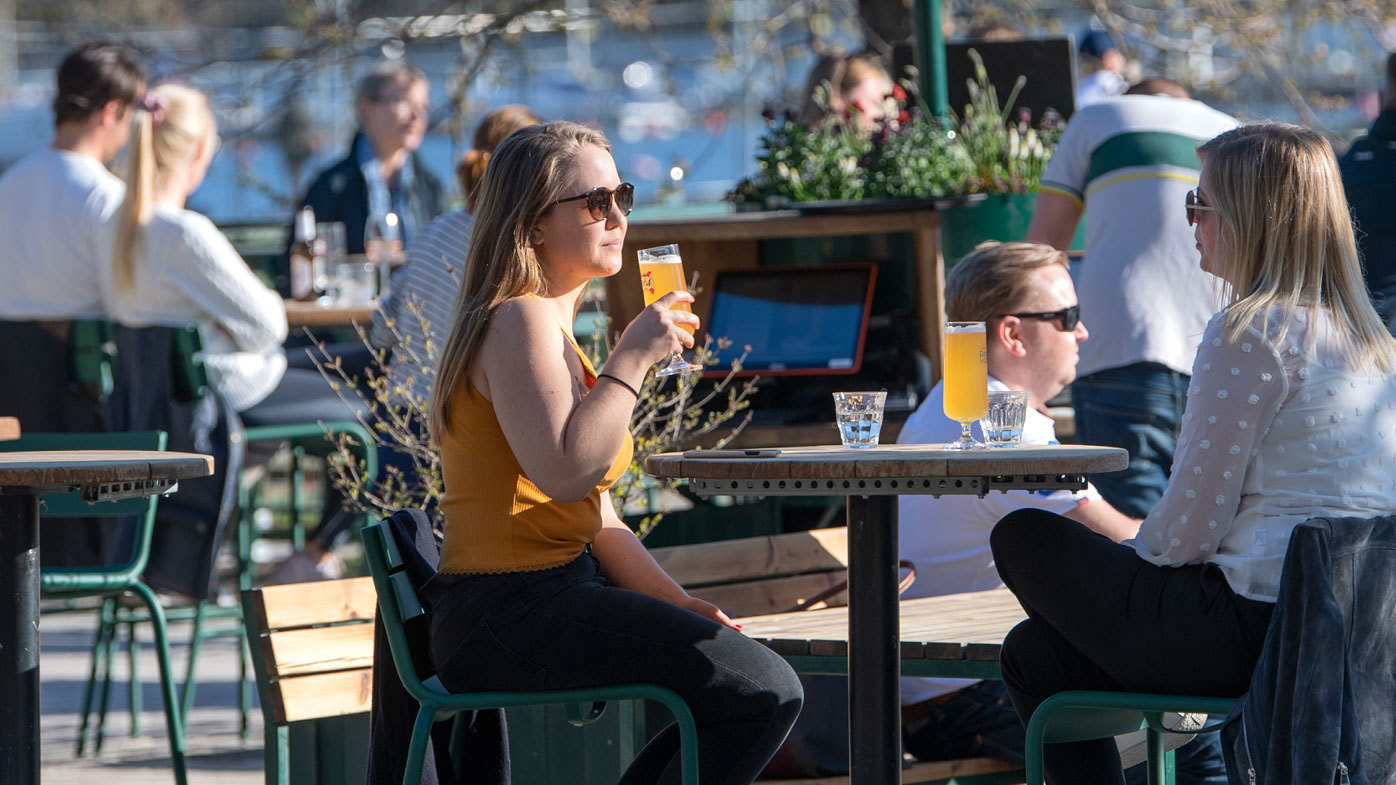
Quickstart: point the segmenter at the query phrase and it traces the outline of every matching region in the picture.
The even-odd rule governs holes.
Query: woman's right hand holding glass
[[[678,303],[693,303],[694,297],[686,291],[673,291],[660,298],[640,312],[625,329],[612,354],[612,362],[619,356],[632,355],[643,362],[644,371],[671,353],[694,346],[693,332],[700,324],[700,319],[689,311],[673,309]]]

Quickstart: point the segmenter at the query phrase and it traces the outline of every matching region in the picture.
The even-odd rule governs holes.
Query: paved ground
[[[46,614],[42,617],[41,696],[42,782],[46,785],[123,785],[172,783],[156,660],[148,625],[140,629],[139,673],[144,682],[140,737],[132,737],[127,689],[127,660],[123,650],[116,658],[105,740],[100,757],[94,757],[89,749],[83,758],[74,757],[82,693],[89,666],[88,653],[96,623],[95,612]],[[243,741],[239,736],[237,706],[237,647],[235,638],[217,638],[206,641],[199,662],[200,684],[186,739],[190,785],[259,785],[262,781],[262,717],[254,702],[249,740]],[[182,684],[187,652],[188,624],[171,624],[172,654],[178,682]]]

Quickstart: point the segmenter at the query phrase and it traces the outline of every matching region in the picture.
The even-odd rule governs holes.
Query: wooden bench
[[[690,593],[714,603],[738,618],[744,633],[785,657],[801,674],[847,674],[847,591],[833,595],[810,611],[784,611],[846,580],[847,530],[841,527],[795,533],[653,549],[654,558]],[[902,675],[999,678],[998,654],[1002,639],[1026,615],[1014,596],[1004,588],[990,591],[904,600],[900,609]],[[903,770],[903,783],[924,783],[978,777],[1000,781],[1019,781],[1020,768],[987,757],[916,764]],[[766,785],[847,785],[848,777],[768,781]]]
[[[244,616],[264,719],[266,782],[270,785],[287,785],[291,782],[339,782],[362,781],[366,769],[367,729],[366,716],[347,723],[307,723],[303,721],[366,715],[372,702],[372,671],[376,594],[370,577],[252,588],[242,593]],[[291,760],[291,747],[316,751],[304,759]],[[293,729],[309,735],[292,741]]]

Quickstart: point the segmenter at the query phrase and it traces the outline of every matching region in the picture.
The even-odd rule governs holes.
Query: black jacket
[[[1223,746],[1232,785],[1326,785],[1330,783],[1396,785],[1396,709],[1396,626],[1392,620],[1396,601],[1396,517],[1372,519],[1314,519],[1294,528],[1286,556],[1275,611],[1247,694],[1237,704],[1223,732]]]
[[[364,252],[363,234],[369,211],[368,187],[361,168],[353,152],[362,133],[358,132],[346,157],[320,173],[312,182],[297,208],[309,205],[314,209],[317,222],[344,222],[347,254],[360,254]],[[429,171],[419,155],[412,153],[414,177],[406,195],[415,225],[419,230],[443,212],[443,194],[441,182]],[[294,238],[294,215],[288,232],[286,249],[281,258],[278,275],[281,280],[289,282],[289,250]],[[287,284],[281,288],[283,296],[289,293]]]
[[[1396,109],[1380,112],[1369,131],[1368,135],[1355,140],[1339,162],[1345,192],[1353,215],[1357,244],[1363,264],[1364,278],[1375,305],[1389,329],[1396,327],[1396,221],[1391,221],[1392,207],[1396,202]]]

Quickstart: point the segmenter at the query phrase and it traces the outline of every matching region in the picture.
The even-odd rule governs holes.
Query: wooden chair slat
[[[370,667],[356,670],[314,674],[281,679],[273,685],[275,695],[280,699],[273,707],[279,722],[289,722],[367,712],[372,706],[372,672]]]
[[[681,585],[694,586],[766,579],[773,576],[845,569],[847,562],[847,534],[845,526],[794,533],[654,549],[652,553],[661,566]]]
[[[372,624],[351,624],[339,626],[273,632],[265,637],[269,676],[274,679],[307,674],[372,667],[374,628]]]
[[[263,629],[277,631],[291,628],[354,621],[372,621],[376,613],[376,593],[370,577],[261,587],[260,594],[263,611]]]

